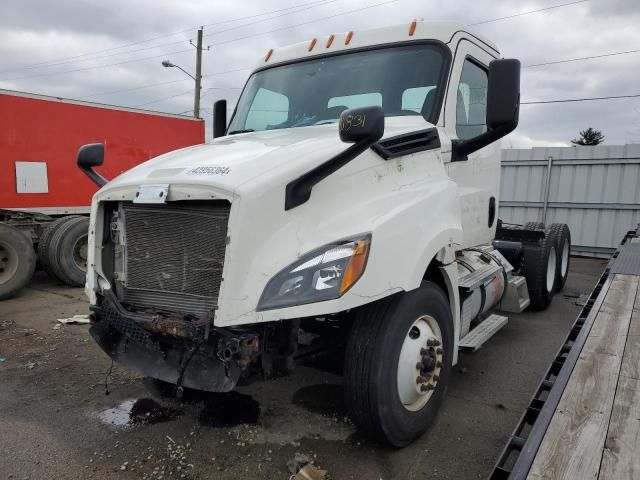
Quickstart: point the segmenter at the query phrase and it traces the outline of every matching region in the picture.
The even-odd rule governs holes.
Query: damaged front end
[[[144,375],[183,387],[214,392],[227,392],[234,388],[243,372],[260,354],[259,335],[255,332],[211,327],[211,320],[172,313],[159,313],[145,310],[133,312],[125,308],[110,290],[106,290],[101,303],[92,307],[92,323],[90,333],[99,346],[115,361]]]
[[[154,205],[138,204],[134,202],[105,202],[101,208],[104,224],[100,247],[100,274],[110,285],[98,293],[95,304],[91,306],[92,318],[91,335],[102,349],[115,361],[144,375],[183,387],[216,392],[225,392],[233,389],[242,373],[260,354],[260,336],[255,330],[214,327],[213,319],[222,280],[230,205],[226,200],[204,202],[173,202]]]

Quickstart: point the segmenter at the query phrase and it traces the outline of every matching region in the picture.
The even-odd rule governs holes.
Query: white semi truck
[[[501,58],[495,45],[457,25],[415,22],[405,25],[335,35],[268,51],[248,80],[227,126],[225,101],[214,106],[214,141],[159,156],[106,183],[92,199],[86,290],[92,309],[91,335],[111,358],[147,376],[176,386],[216,392],[231,391],[240,378],[293,367],[296,359],[327,344],[343,346],[345,400],[355,423],[372,436],[396,446],[405,446],[429,426],[441,402],[460,348],[477,348],[508,321],[489,310],[520,311],[529,306],[544,309],[567,278],[570,242],[568,228],[564,224],[515,226],[501,224],[497,216],[500,173],[500,139],[518,124],[520,62]],[[79,150],[78,165],[100,185],[106,182],[91,169],[103,162],[104,146],[92,143]]]

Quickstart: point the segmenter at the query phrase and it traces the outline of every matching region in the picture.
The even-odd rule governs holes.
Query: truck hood
[[[339,140],[336,124],[322,125],[239,134],[216,139],[207,144],[183,148],[152,159],[126,172],[110,182],[101,190],[101,194],[124,186],[159,183],[208,185],[235,194],[244,186],[266,177],[283,176],[289,171],[298,175],[330,158],[349,146]],[[384,138],[434,126],[419,116],[387,117]]]

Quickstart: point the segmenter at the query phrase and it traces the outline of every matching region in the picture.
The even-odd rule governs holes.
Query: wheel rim
[[[415,320],[405,335],[398,364],[397,385],[399,396],[404,408],[410,411],[417,411],[423,408],[431,398],[439,380],[439,376],[443,363],[442,334],[436,321],[432,316],[424,315]]]
[[[556,274],[556,261],[557,263],[555,247],[551,247],[549,252],[547,269],[546,280],[546,286],[548,292],[552,292],[554,285],[555,278]]]
[[[74,262],[79,269],[86,272],[88,243],[87,244],[88,237],[86,234],[78,239],[75,243],[73,247],[73,258]]]
[[[19,263],[18,255],[16,249],[10,244],[6,242],[0,241],[0,284],[3,284],[9,281],[15,274],[18,269]]]
[[[563,278],[566,276],[568,268],[569,260],[569,254],[570,250],[569,241],[570,240],[566,239],[563,245],[561,260],[561,274]]]

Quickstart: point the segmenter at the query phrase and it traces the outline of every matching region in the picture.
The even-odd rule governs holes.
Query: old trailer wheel
[[[4,225],[0,224],[0,301],[14,296],[29,283],[35,269],[36,257],[32,244],[28,238],[21,232],[15,228],[8,225]]]
[[[426,430],[435,418],[445,392],[451,369],[453,342],[452,317],[448,299],[440,287],[430,282],[424,282],[420,288],[384,299],[359,309],[355,317],[345,354],[344,377],[346,404],[355,424],[368,434],[379,440],[397,447],[405,446]]]
[[[568,277],[570,261],[571,237],[569,227],[563,223],[553,223],[548,229],[547,234],[553,239],[557,254],[556,283],[556,291],[558,292],[563,289]]]
[[[64,281],[59,276],[57,272],[53,267],[53,260],[50,254],[50,244],[54,234],[61,225],[75,218],[82,218],[76,214],[71,216],[67,216],[61,217],[49,223],[43,230],[41,234],[37,249],[38,259],[42,267],[47,273],[51,277],[62,282]]]
[[[50,260],[50,266],[55,275],[66,284],[70,286],[79,287],[84,286],[86,275],[87,246],[89,219],[85,217],[77,217],[59,225],[53,234],[48,247],[49,249],[48,255]]]
[[[530,306],[534,309],[544,309],[548,307],[555,292],[556,286],[557,257],[554,239],[547,235],[539,243],[523,244],[524,250],[524,255],[522,265],[522,272],[526,279],[530,300]]]

